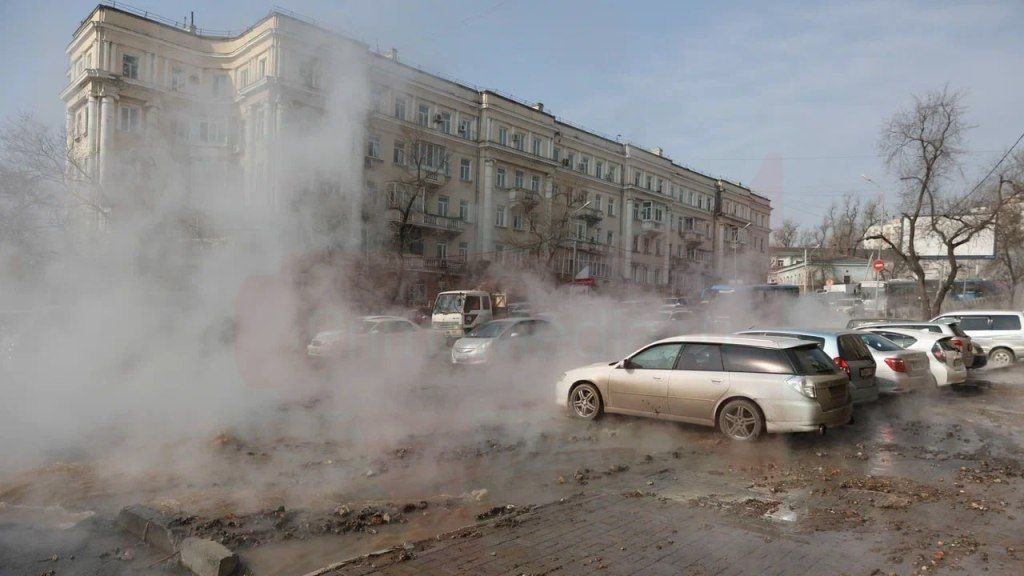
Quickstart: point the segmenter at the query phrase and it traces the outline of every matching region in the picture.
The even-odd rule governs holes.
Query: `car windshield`
[[[464,294],[451,293],[449,294],[439,294],[435,303],[433,314],[449,314],[462,313],[465,300]]]
[[[489,322],[484,324],[479,325],[471,330],[467,335],[468,337],[477,338],[498,338],[511,324],[507,322]]]
[[[834,363],[825,352],[816,346],[803,346],[796,348],[791,348],[786,351],[798,375],[830,374],[835,373],[837,369]]]
[[[360,321],[349,326],[349,332],[353,334],[368,334],[377,324],[376,322],[368,321]]]
[[[902,350],[903,349],[890,340],[881,336],[874,334],[863,334],[859,336],[863,343],[873,350],[884,352],[889,352]]]

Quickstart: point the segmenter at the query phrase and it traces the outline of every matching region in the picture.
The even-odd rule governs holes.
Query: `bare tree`
[[[796,245],[800,235],[800,227],[794,220],[787,219],[782,222],[781,226],[772,231],[772,242],[775,247],[791,247]]]
[[[959,172],[964,135],[968,127],[964,122],[965,109],[962,93],[943,90],[917,99],[911,108],[897,112],[886,125],[880,145],[889,167],[903,185],[897,217],[900,226],[884,226],[885,215],[880,217],[871,227],[864,239],[880,241],[903,263],[915,278],[918,289],[919,308],[922,316],[929,317],[939,314],[943,301],[954,285],[960,270],[956,251],[990,229],[1002,207],[1017,194],[1004,194],[1004,185],[982,187],[983,182],[969,192],[957,194],[945,191],[951,176]],[[926,242],[940,245],[948,266],[934,293],[929,291],[919,245]]]
[[[391,301],[397,302],[401,299],[403,287],[405,283],[406,257],[412,245],[421,240],[422,227],[416,221],[418,214],[425,213],[426,199],[430,195],[448,184],[450,154],[445,147],[430,140],[426,131],[416,127],[403,127],[403,138],[406,149],[406,175],[391,184],[387,194],[388,208],[392,215],[393,232],[390,244],[397,258],[398,264]]]

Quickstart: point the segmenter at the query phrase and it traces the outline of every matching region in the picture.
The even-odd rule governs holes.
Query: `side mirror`
[[[618,367],[624,369],[632,369],[636,368],[636,364],[632,362],[629,358],[625,358],[620,362]]]
[[[512,332],[508,334],[509,339],[510,338],[518,338],[520,337],[520,333],[516,332]]]

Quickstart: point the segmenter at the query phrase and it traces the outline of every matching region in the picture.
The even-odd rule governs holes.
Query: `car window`
[[[680,370],[713,371],[721,371],[724,369],[722,360],[720,346],[715,344],[692,343],[688,343],[684,346],[677,363],[676,368]]]
[[[835,373],[838,369],[830,357],[822,350],[815,346],[800,346],[802,347],[787,349],[786,353],[795,369],[796,373],[802,375],[825,374]]]
[[[872,349],[883,352],[897,351],[902,349],[897,343],[885,337],[874,334],[861,334],[859,337],[865,345]]]
[[[991,330],[1021,330],[1021,324],[1020,317],[1015,315],[996,315],[992,317],[992,323]]]
[[[903,348],[907,348],[917,341],[917,339],[907,335],[885,331],[872,331],[875,333],[892,341]]]
[[[465,301],[464,310],[468,312],[471,311],[479,311],[481,308],[481,298],[478,296],[467,296]]]
[[[950,331],[955,335],[959,337],[967,337],[967,335],[964,331],[964,329],[959,322],[954,322],[945,324],[945,325],[949,327]],[[976,317],[981,319],[983,323],[982,327],[975,329],[987,329],[988,322],[987,317]]]
[[[872,358],[870,351],[861,339],[857,335],[849,334],[841,335],[837,338],[837,344],[839,356],[847,360],[868,360]]]
[[[412,332],[417,330],[416,326],[409,322],[403,321],[396,321],[392,323],[392,331],[400,333],[405,332]]]
[[[675,364],[681,348],[683,344],[675,343],[669,343],[652,346],[635,354],[630,360],[636,368],[648,369],[671,370]]]
[[[773,374],[793,374],[793,366],[782,350],[736,345],[723,345],[721,349],[725,370],[732,372],[764,373]]]

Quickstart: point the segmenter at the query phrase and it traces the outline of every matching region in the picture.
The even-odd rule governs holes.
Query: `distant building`
[[[693,293],[721,279],[761,280],[767,271],[771,202],[740,184],[705,175],[673,161],[660,149],[648,150],[574,126],[544,108],[437,76],[401,63],[394,51],[382,55],[306,20],[276,10],[238,34],[214,33],[118,7],[99,5],[84,19],[68,47],[68,84],[60,95],[66,105],[68,135],[73,146],[88,157],[88,170],[103,182],[125,167],[130,151],[140,142],[166,142],[185,163],[180,175],[190,188],[217,191],[202,200],[213,210],[281,210],[287,208],[295,177],[281,160],[291,151],[287,134],[301,134],[327,105],[330,85],[355,86],[362,78],[333,78],[333,59],[354,59],[366,77],[366,130],[362,163],[363,210],[373,218],[393,219],[390,204],[414,154],[446,159],[444,182],[415,205],[416,240],[409,248],[407,267],[415,273],[407,291],[417,302],[446,283],[455,284],[469,262],[480,259],[513,267],[522,259],[512,240],[525,233],[522,215],[528,198],[549,198],[560,176],[570,174],[581,183],[588,205],[571,222],[572,234],[552,263],[553,271],[567,281],[586,269],[598,285],[639,286],[667,293]],[[406,134],[413,128],[430,140],[423,150],[412,150]],[[368,252],[380,247],[383,238],[363,235]],[[298,174],[314,180],[324,175]]]
[[[771,269],[768,280],[773,283],[799,285],[802,292],[811,293],[829,284],[854,284],[874,278],[869,259],[857,257],[825,257],[815,254],[818,248],[786,247],[772,247],[771,252]]]

